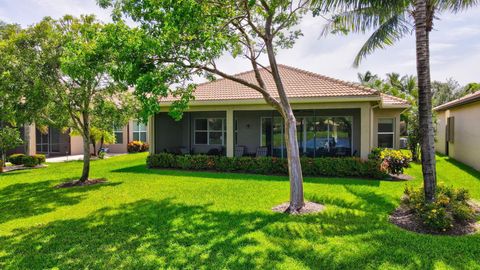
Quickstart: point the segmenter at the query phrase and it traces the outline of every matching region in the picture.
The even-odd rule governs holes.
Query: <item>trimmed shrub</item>
[[[46,156],[42,154],[36,154],[33,156],[37,159],[38,165],[42,164],[46,162]]]
[[[127,151],[130,153],[135,153],[148,151],[149,147],[150,146],[146,143],[139,141],[132,141],[128,143],[127,147]]]
[[[26,155],[22,154],[13,154],[9,156],[8,161],[13,164],[16,165],[23,165],[23,160]]]
[[[193,170],[214,170],[224,172],[242,172],[258,174],[275,175],[284,175],[288,174],[288,164],[287,159],[272,157],[231,157],[219,156],[197,155],[175,155],[168,153],[163,153],[159,154],[151,155],[147,158],[147,164],[149,168],[163,168]],[[306,176],[356,177],[382,179],[387,175],[380,169],[380,162],[376,160],[364,160],[357,158],[346,157],[348,158],[302,158],[301,161],[303,173]]]
[[[369,159],[373,160],[377,160],[381,161],[381,168],[388,173],[398,175],[403,173],[404,168],[408,168],[410,163],[412,159],[412,155],[410,151],[406,150],[397,150],[385,148],[386,149],[380,148],[375,148],[369,155]]]
[[[34,156],[25,156],[23,159],[23,165],[26,167],[34,167],[38,165],[38,159]]]
[[[437,185],[436,198],[435,202],[431,203],[426,201],[423,188],[417,189],[406,187],[402,201],[402,203],[416,215],[423,223],[425,227],[438,232],[446,231],[452,228],[454,223],[465,223],[475,219],[475,213],[471,206],[468,203],[470,197],[468,191],[462,188],[458,189],[452,187],[441,185]]]

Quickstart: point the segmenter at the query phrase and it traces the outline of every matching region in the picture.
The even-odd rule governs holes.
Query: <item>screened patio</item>
[[[237,156],[265,156],[286,157],[283,120],[277,112],[272,110],[240,110],[238,111],[215,111],[187,112],[180,121],[175,121],[166,113],[160,113],[155,116],[154,127],[155,131],[154,143],[155,153],[166,152],[181,154],[207,154]],[[300,110],[294,111],[297,119],[297,137],[301,154],[310,157],[337,156],[359,156],[360,148],[360,132],[361,126],[360,109],[329,109],[327,110]],[[228,131],[229,118],[231,121],[231,135]],[[234,143],[229,143],[229,137]]]

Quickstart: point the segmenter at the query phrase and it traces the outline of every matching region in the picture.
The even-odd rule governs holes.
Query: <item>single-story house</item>
[[[49,157],[54,156],[79,155],[83,154],[83,140],[81,136],[77,135],[71,135],[69,131],[62,132],[61,130],[51,127],[49,127],[47,131],[36,128],[35,124],[33,124],[20,129],[21,135],[23,139],[26,129],[29,129],[30,137],[28,142],[29,146],[29,155],[38,154],[44,154]],[[128,124],[123,127],[113,130],[116,138],[116,143],[106,146],[109,153],[127,153],[127,144],[132,141],[138,141],[149,142],[149,137],[147,125],[135,120],[130,120]],[[26,146],[24,145],[10,151],[9,154],[14,153],[25,153]],[[93,154],[93,147],[90,148]]]
[[[399,148],[400,134],[400,114],[410,106],[406,101],[357,84],[339,80],[280,64],[279,69],[283,83],[297,119],[298,138],[300,150],[303,155],[312,157],[331,156],[354,156],[366,158],[373,148],[378,147]],[[169,107],[176,98],[168,97],[160,100],[162,111],[149,119],[151,153],[169,152],[186,153],[222,153],[227,156],[262,155],[286,157],[283,121],[279,113],[266,103],[260,93],[239,83],[224,78],[198,85],[194,94],[194,99],[180,121],[173,120],[168,114]],[[269,91],[274,97],[278,97],[274,82],[268,70],[262,68],[261,72]],[[254,71],[234,75],[255,84]]]
[[[435,148],[437,152],[447,155],[480,171],[480,90],[474,93],[433,108],[437,114],[437,127]]]

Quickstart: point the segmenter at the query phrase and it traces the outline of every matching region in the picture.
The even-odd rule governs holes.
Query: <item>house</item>
[[[302,155],[313,157],[330,156],[357,156],[366,159],[372,149],[378,147],[398,148],[400,139],[400,115],[409,105],[406,101],[357,84],[347,82],[280,64],[279,68],[283,83],[297,119],[298,141]],[[180,121],[173,120],[168,114],[168,108],[176,98],[168,97],[160,101],[162,111],[149,118],[151,153],[169,152],[184,153],[222,153],[228,156],[255,155],[259,154],[286,158],[283,121],[279,113],[266,103],[260,93],[239,83],[224,79],[198,85],[194,94],[195,98]],[[269,91],[274,97],[278,97],[274,82],[268,70],[262,68],[261,72]],[[234,75],[256,84],[254,71]]]
[[[46,130],[40,130],[33,124],[20,129],[22,138],[25,138],[25,133],[28,128],[29,130],[30,138],[27,143],[29,144],[29,155],[38,154],[44,154],[49,157],[54,156],[79,155],[83,154],[83,140],[81,136],[77,135],[71,135],[69,131],[64,131],[51,127]],[[116,143],[107,146],[109,153],[127,153],[127,144],[131,141],[137,140],[147,142],[149,138],[147,125],[135,120],[130,120],[128,124],[123,127],[113,130],[116,138]],[[25,145],[8,152],[10,153],[25,153]],[[96,146],[98,151],[99,142]],[[92,152],[93,154],[93,147],[91,147]]]
[[[480,171],[480,90],[474,93],[433,108],[437,115],[437,127],[435,148],[437,152],[447,155],[466,164]]]

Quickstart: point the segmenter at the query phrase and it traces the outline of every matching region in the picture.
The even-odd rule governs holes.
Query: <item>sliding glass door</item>
[[[305,156],[313,157],[330,156],[352,156],[352,130],[353,116],[304,116],[302,117],[297,117],[297,137],[300,153]],[[286,151],[284,135],[284,126],[282,117],[262,117],[261,140],[261,146],[268,147],[270,155],[278,157],[286,157]]]

